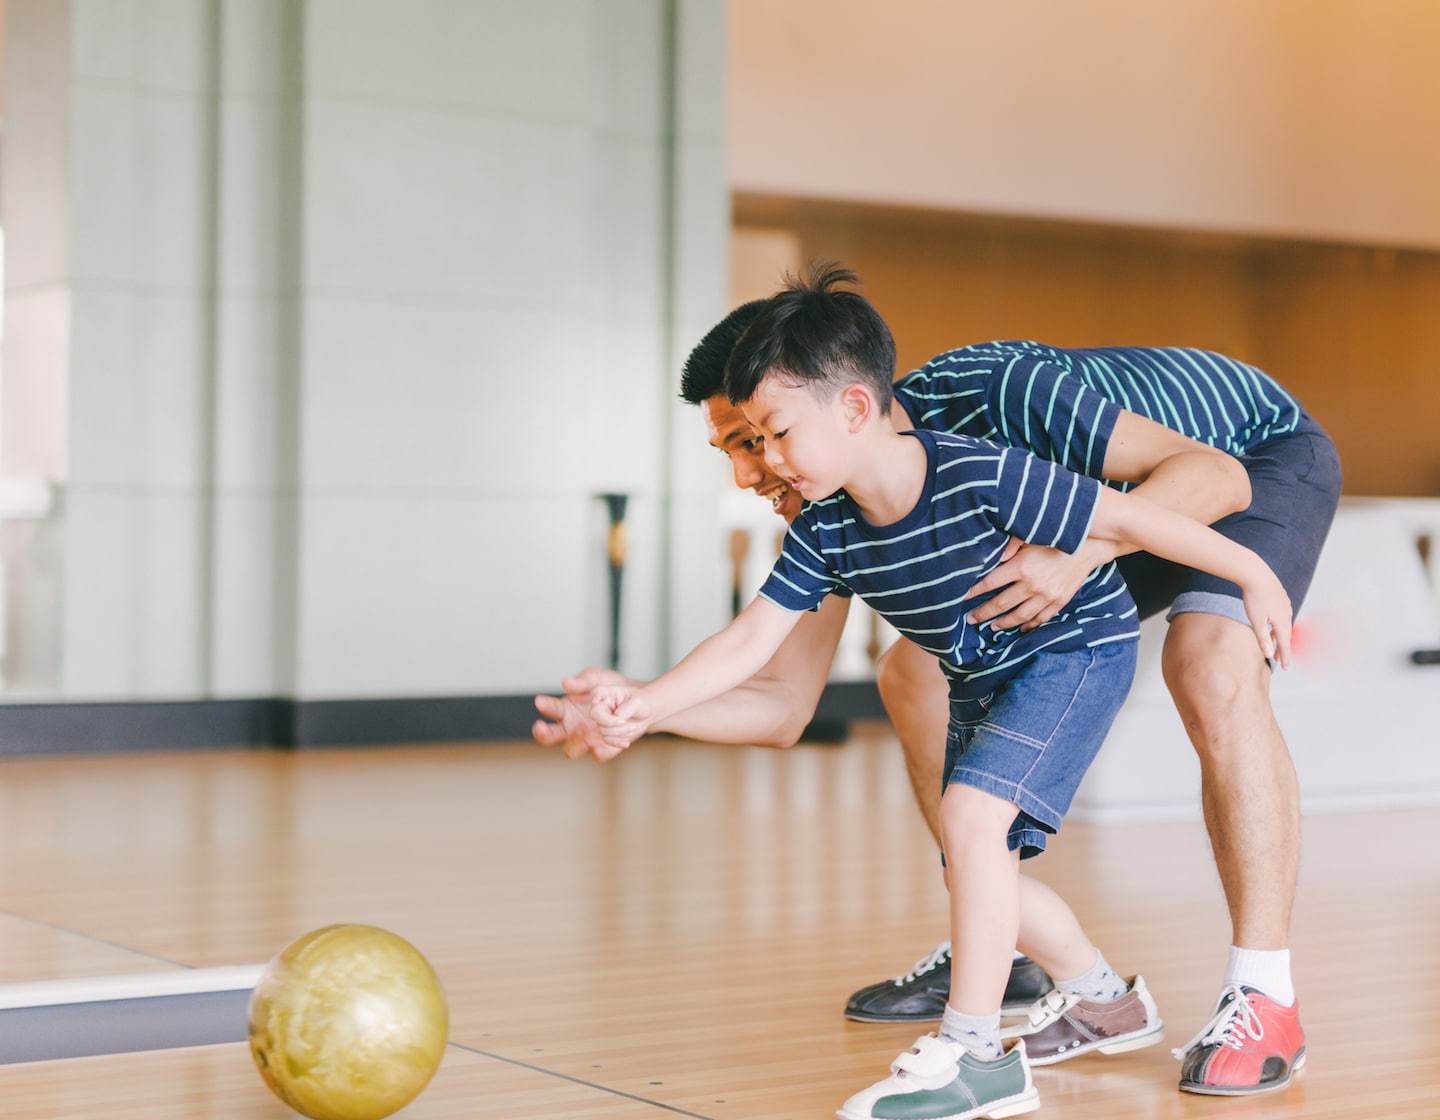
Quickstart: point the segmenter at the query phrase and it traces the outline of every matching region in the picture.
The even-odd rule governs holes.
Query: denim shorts
[[[1285,587],[1297,615],[1308,590],[1338,504],[1341,487],[1340,461],[1330,438],[1312,418],[1304,414],[1296,431],[1258,446],[1239,458],[1251,479],[1252,499],[1250,508],[1217,521],[1213,527],[1223,535],[1255,551],[1267,562]],[[1228,581],[1143,552],[1119,558],[1118,565],[1143,618],[1168,609],[1167,619],[1186,612],[1215,613],[1249,626],[1239,587]]]
[[[1019,811],[1008,835],[1008,847],[1026,859],[1044,850],[1047,836],[1057,831],[1083,776],[1100,747],[1129,690],[1135,671],[1137,642],[1128,639],[1077,651],[1039,653],[992,693],[975,696],[952,695],[943,784],[959,782],[1014,803]]]

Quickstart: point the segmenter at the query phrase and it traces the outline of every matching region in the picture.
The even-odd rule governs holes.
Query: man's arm
[[[650,730],[705,741],[785,748],[794,744],[810,721],[824,687],[848,614],[850,598],[831,594],[814,613],[805,614],[766,665],[752,677],[722,695],[679,712],[655,724]],[[620,751],[605,744],[589,715],[592,689],[598,685],[619,683],[626,679],[611,671],[591,669],[563,682],[564,697],[536,696],[536,706],[545,719],[535,721],[531,735],[542,745],[561,746],[568,757],[577,758],[589,753],[604,762]]]
[[[1134,413],[1122,410],[1116,420],[1107,448],[1101,472],[1105,479],[1136,483],[1132,490],[1154,504],[1206,525],[1248,507],[1251,495],[1248,476],[1238,459]],[[989,622],[998,629],[1031,629],[1050,619],[1071,599],[1091,570],[1136,549],[1132,544],[1091,537],[1073,555],[1035,545],[1021,545],[1017,552],[971,588],[968,595],[979,595],[998,588],[998,593],[968,616],[975,623]]]

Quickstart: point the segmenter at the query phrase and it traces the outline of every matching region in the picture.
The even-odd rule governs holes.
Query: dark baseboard
[[[84,754],[245,746],[299,748],[351,745],[497,741],[527,738],[536,715],[530,695],[516,696],[407,698],[306,701],[272,698],[228,700],[0,704],[0,756]],[[805,739],[830,743],[844,739],[851,720],[885,717],[876,688],[872,682],[846,682],[827,685]]]

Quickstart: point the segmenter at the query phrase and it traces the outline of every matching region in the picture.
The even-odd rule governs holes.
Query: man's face
[[[732,405],[723,394],[717,394],[701,403],[711,445],[722,451],[730,459],[737,488],[748,489],[771,501],[773,510],[789,522],[799,513],[802,497],[766,465],[763,443],[738,406]]]

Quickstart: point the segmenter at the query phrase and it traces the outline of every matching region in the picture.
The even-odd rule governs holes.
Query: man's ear
[[[873,395],[867,387],[855,381],[840,391],[841,401],[847,422],[848,429],[852,432],[857,431],[876,415],[876,403]]]

